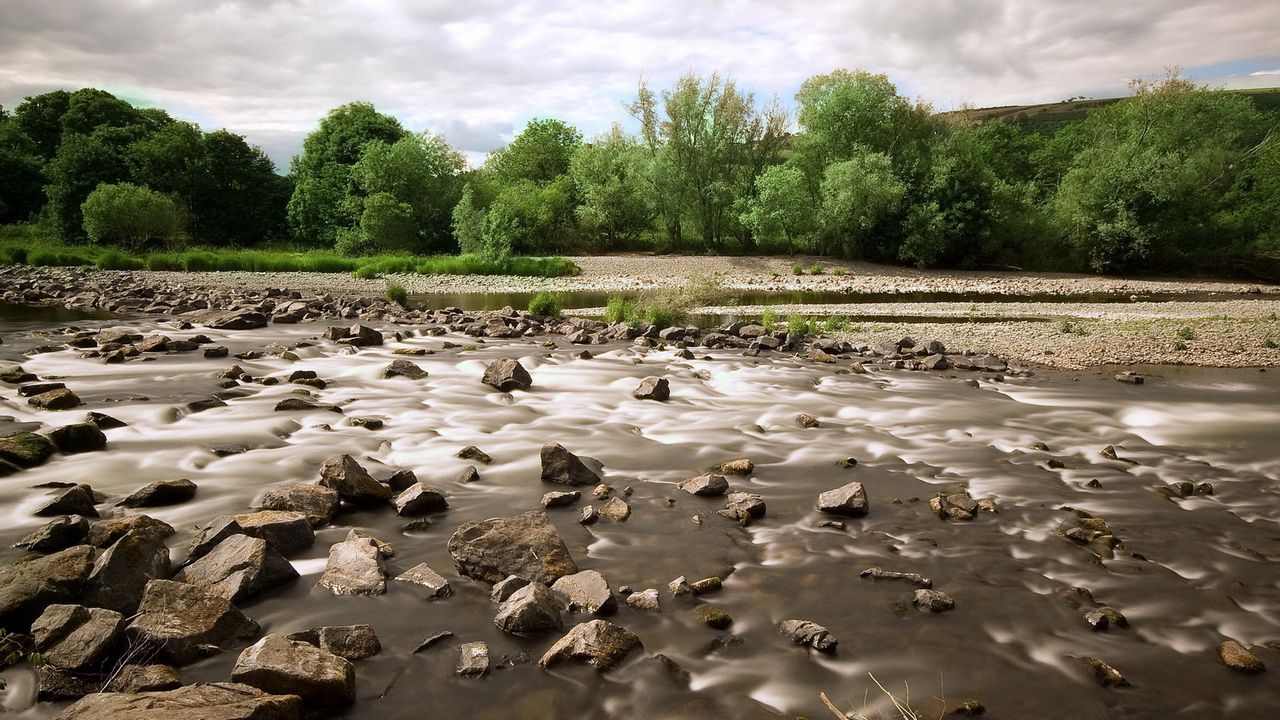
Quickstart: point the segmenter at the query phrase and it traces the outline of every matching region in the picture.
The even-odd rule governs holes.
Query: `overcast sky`
[[[979,106],[1054,101],[1077,95],[1104,97],[1122,94],[1129,78],[1159,74],[1165,65],[1180,65],[1191,79],[1232,87],[1280,85],[1280,3],[1275,0],[1034,0],[706,0],[566,1],[480,0],[425,2],[386,0],[0,0],[0,104],[10,108],[26,96],[58,88],[101,87],[139,104],[163,107],[208,129],[226,127],[264,148],[282,169],[326,110],[350,100],[369,100],[413,129],[439,132],[474,161],[511,138],[531,116],[557,116],[578,125],[588,137],[627,117],[624,107],[642,77],[663,88],[681,73],[718,71],[764,97],[776,94],[787,104],[804,78],[842,66],[886,72],[903,93],[924,98],[943,111],[968,102]]]

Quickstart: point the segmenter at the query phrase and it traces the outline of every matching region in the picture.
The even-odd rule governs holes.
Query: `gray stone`
[[[42,464],[57,451],[52,441],[39,434],[28,432],[20,432],[0,438],[0,461],[5,461],[19,468],[31,468]]]
[[[448,549],[460,573],[465,576],[493,583],[512,575],[522,577],[533,582],[550,583],[565,575],[577,572],[577,568],[563,540],[544,511],[530,511],[517,516],[493,518],[465,523],[449,538]]]
[[[112,609],[127,616],[134,614],[149,582],[157,578],[169,577],[170,564],[169,551],[162,541],[150,535],[126,534],[99,556],[85,585],[82,602],[87,605]]]
[[[1121,672],[1109,664],[1097,658],[1089,657],[1082,657],[1081,661],[1087,674],[1093,678],[1098,685],[1105,687],[1129,687],[1130,683]]]
[[[232,680],[278,695],[295,695],[302,698],[304,705],[318,710],[353,704],[355,697],[355,673],[351,662],[323,649],[301,642],[292,641],[281,635],[269,634],[241,652],[232,670]]]
[[[269,546],[265,540],[245,535],[231,535],[203,557],[179,571],[173,578],[178,581],[189,583],[236,604],[297,578],[299,574],[286,559]]]
[[[736,521],[745,526],[757,519],[764,517],[766,512],[766,507],[762,498],[757,494],[741,492],[733,492],[726,497],[726,506],[718,513],[724,517]]]
[[[109,692],[91,694],[73,704],[56,717],[60,720],[297,720],[301,717],[301,698],[291,695],[270,695],[247,685],[232,683],[201,683],[168,691],[135,693]]]
[[[580,491],[552,491],[544,494],[541,499],[541,505],[545,508],[551,508],[571,505],[579,500],[581,496]]]
[[[320,485],[336,490],[341,500],[357,504],[374,504],[391,499],[392,494],[389,487],[374,480],[364,468],[348,454],[328,458],[323,464],[320,470],[321,477]]]
[[[61,490],[48,502],[35,511],[35,515],[45,517],[64,515],[78,515],[97,518],[99,514],[96,509],[94,493],[91,487],[83,484],[78,484]]]
[[[653,377],[645,377],[633,392],[633,396],[637,399],[645,400],[646,399],[660,401],[665,401],[669,399],[670,395],[669,381],[665,378]]]
[[[382,648],[380,641],[372,627],[366,624],[342,626],[324,626],[290,634],[285,637],[293,641],[303,642],[320,648],[340,657],[353,661],[369,658],[381,652]]]
[[[96,671],[98,667],[109,655],[122,635],[124,627],[124,616],[117,612],[100,608],[89,608],[79,605],[55,604],[49,606],[33,623],[31,629],[38,649],[44,661],[59,669],[71,671]]]
[[[612,497],[600,507],[599,511],[600,515],[607,517],[617,522],[624,522],[631,516],[631,506],[619,497]]]
[[[76,545],[84,543],[89,533],[89,521],[78,515],[62,516],[53,520],[19,540],[14,546],[34,552],[45,553],[55,552]]]
[[[339,496],[336,490],[320,485],[305,483],[291,483],[269,489],[263,496],[258,505],[261,509],[270,510],[301,512],[313,528],[322,526],[331,522],[339,507]]]
[[[869,510],[868,500],[862,483],[854,481],[839,488],[824,492],[819,495],[817,502],[817,509],[825,513],[850,517],[856,517],[865,516]]]
[[[653,612],[661,612],[659,593],[658,590],[650,588],[643,591],[633,593],[627,596],[625,601],[628,606],[640,611]]]
[[[873,567],[864,570],[859,573],[860,577],[867,578],[874,580],[902,580],[912,584],[919,588],[927,589],[932,588],[932,581],[928,578],[918,573],[906,572],[887,571],[877,567]]]
[[[139,489],[118,503],[121,506],[130,508],[153,507],[177,504],[185,502],[193,498],[197,491],[197,486],[188,479],[155,481]]]
[[[599,572],[592,570],[585,570],[559,578],[551,587],[552,590],[560,593],[568,599],[570,609],[600,616],[612,614],[617,610],[617,603],[606,581]]]
[[[554,643],[539,660],[539,665],[545,669],[566,660],[584,662],[603,672],[615,667],[633,650],[641,646],[640,638],[628,630],[604,620],[596,619],[576,626]]]
[[[369,538],[354,537],[331,546],[325,570],[319,584],[337,595],[374,595],[386,593],[385,571],[382,553],[376,540]]]
[[[940,591],[920,588],[914,591],[913,602],[918,608],[932,612],[941,612],[953,609],[956,606],[954,600],[948,595]]]
[[[475,642],[463,643],[460,648],[458,664],[456,670],[456,674],[466,677],[480,677],[489,673],[491,663],[487,642]]]
[[[542,446],[540,453],[542,481],[573,486],[595,485],[601,482],[600,476],[585,465],[578,457],[558,443],[550,443]]]
[[[444,598],[452,595],[452,589],[447,579],[432,569],[424,562],[395,577],[396,580],[421,586],[428,591],[427,598],[432,599]]]
[[[103,450],[106,446],[106,436],[97,425],[85,422],[68,425],[57,428],[50,433],[50,439],[62,454],[73,454]]]
[[[416,483],[397,495],[393,502],[400,516],[417,516],[446,510],[449,506],[442,490]]]
[[[782,621],[779,625],[779,632],[790,639],[795,643],[809,646],[821,652],[828,653],[834,652],[838,643],[826,628],[808,620],[790,619]]]
[[[418,380],[428,377],[428,372],[413,362],[405,359],[395,359],[383,371],[383,378],[404,377],[413,380]]]
[[[28,403],[35,408],[48,410],[67,410],[81,405],[82,401],[69,389],[64,387],[47,391],[29,398]]]
[[[486,465],[492,463],[492,458],[486,453],[477,447],[473,446],[467,446],[458,451],[455,456],[459,458],[479,462]]]
[[[231,519],[243,530],[243,534],[264,540],[277,552],[283,555],[288,555],[310,547],[314,542],[315,536],[307,516],[300,512],[273,510],[261,510],[256,512],[233,515]]]
[[[496,603],[501,603],[509,597],[517,590],[529,584],[529,580],[516,576],[510,576],[494,584],[491,590],[491,597]]]
[[[168,580],[156,579],[148,583],[136,616],[129,626],[128,633],[133,640],[158,649],[161,656],[176,664],[186,664],[216,654],[232,644],[255,636],[259,629],[256,623],[246,617],[227,600],[192,585]]]
[[[561,613],[564,608],[564,600],[554,592],[541,583],[534,582],[525,585],[513,591],[507,598],[502,601],[494,621],[497,626],[506,632],[516,634],[529,634],[562,629]]]
[[[258,311],[242,310],[220,311],[212,310],[197,314],[195,321],[213,329],[224,330],[246,330],[266,327],[268,320],[266,316]]]
[[[146,535],[162,541],[176,533],[173,527],[164,522],[146,515],[138,514],[101,519],[91,523],[87,539],[89,544],[99,548],[108,548],[126,534]]]
[[[711,473],[706,473],[683,481],[678,485],[679,489],[696,496],[712,497],[721,496],[727,492],[729,485],[727,479],[722,475]]]
[[[513,390],[528,390],[532,382],[531,377],[525,368],[515,359],[503,359],[492,362],[487,366],[481,381],[504,392],[509,392]]]

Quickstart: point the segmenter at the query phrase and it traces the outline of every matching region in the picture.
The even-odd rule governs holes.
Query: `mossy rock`
[[[725,611],[708,604],[702,604],[694,608],[694,614],[705,624],[714,629],[721,630],[728,628],[733,622],[732,617]]]
[[[49,457],[53,455],[56,449],[53,443],[43,436],[29,432],[24,432],[0,438],[0,459],[21,468],[28,468],[37,466],[44,463]]]

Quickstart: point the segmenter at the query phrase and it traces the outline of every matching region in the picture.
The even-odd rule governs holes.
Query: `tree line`
[[[0,108],[0,222],[40,221],[65,243],[93,241],[136,249],[159,243],[187,242],[209,247],[250,247],[267,243],[336,250],[346,255],[468,253],[489,258],[648,249],[666,252],[801,253],[930,267],[1016,266],[1038,269],[1132,272],[1179,270],[1274,272],[1280,261],[1280,148],[1276,113],[1261,111],[1247,95],[1207,89],[1176,76],[1133,82],[1132,95],[1058,128],[1026,122],[977,122],[964,113],[939,113],[902,95],[885,75],[840,69],[805,80],[795,98],[793,118],[776,99],[760,100],[719,75],[687,75],[661,91],[642,83],[627,110],[639,132],[631,135],[619,125],[592,139],[559,118],[537,118],[474,170],[439,134],[413,132],[366,102],[335,107],[309,136],[284,177],[261,151],[225,129],[208,134],[157,109],[140,109],[101,90],[60,91],[28,98],[9,113]]]

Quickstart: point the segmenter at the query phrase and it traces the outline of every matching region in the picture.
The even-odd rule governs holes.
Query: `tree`
[[[570,172],[581,204],[574,211],[584,229],[602,239],[605,248],[615,247],[617,241],[633,239],[650,226],[655,214],[654,204],[649,194],[645,175],[649,167],[647,156],[635,138],[628,137],[616,123],[609,133],[603,134],[590,144],[579,147],[570,162]]]
[[[360,223],[360,231],[371,252],[409,252],[417,249],[418,235],[412,206],[406,203],[398,202],[390,193],[378,192],[366,197]]]
[[[15,118],[0,113],[0,223],[26,222],[39,211],[44,201],[42,186],[44,181],[43,163],[38,155],[35,143],[21,128]]]
[[[242,136],[222,129],[202,136],[197,180],[192,184],[191,210],[195,233],[201,243],[218,246],[233,245],[252,245],[284,236],[286,208],[292,190],[291,181],[277,174],[273,163],[260,148],[248,144]]]
[[[372,104],[356,102],[333,109],[304,141],[303,153],[294,158],[292,169],[295,187],[287,209],[289,224],[296,240],[304,244],[319,247],[333,247],[339,229],[356,227],[361,216],[363,195],[353,177],[352,168],[360,159],[367,145],[374,141],[394,143],[409,134],[395,118],[377,112]]]
[[[473,186],[469,183],[464,186],[461,197],[452,212],[451,216],[453,232],[459,244],[461,254],[482,254],[484,250],[484,231],[486,219],[485,212],[475,204]]]
[[[46,167],[48,208],[56,235],[65,242],[80,242],[85,236],[81,206],[93,190],[103,183],[114,183],[127,180],[130,174],[123,147],[128,144],[119,132],[112,132],[112,128],[104,128],[91,134],[71,133],[64,136],[55,157]]]
[[[568,172],[573,155],[582,142],[582,135],[577,129],[558,119],[535,119],[530,121],[510,145],[494,152],[488,160],[488,164],[495,178],[502,184],[510,184],[525,180],[541,183],[549,183]]]
[[[847,160],[832,164],[825,170],[820,190],[821,201],[820,220],[826,237],[833,245],[828,246],[828,251],[838,249],[844,257],[854,258],[862,256],[865,244],[885,219],[898,210],[908,189],[894,172],[891,159],[883,153],[862,149]]]
[[[174,202],[163,194],[129,183],[101,184],[86,199],[82,207],[85,232],[94,243],[118,245],[136,253],[156,241],[168,241],[173,239],[179,231],[178,210]]]
[[[395,243],[397,249],[421,253],[453,251],[454,245],[451,229],[451,212],[461,196],[460,174],[465,170],[465,159],[439,136],[424,133],[402,138],[393,143],[374,141],[368,144],[359,161],[353,166],[352,173],[360,189],[372,198],[376,194],[384,194],[408,208],[413,231],[413,241]],[[378,248],[385,247],[370,236],[371,245]],[[378,213],[382,214],[386,208],[380,208]]]
[[[62,137],[62,117],[67,111],[72,93],[62,90],[28,97],[14,109],[13,117],[18,127],[35,143],[35,153],[46,162],[55,156]]]
[[[91,88],[84,88],[70,94],[66,110],[61,117],[62,134],[89,134],[104,126],[109,127],[121,128],[133,125],[144,125],[151,129],[156,129],[157,123],[151,118],[145,116],[127,102],[107,92]]]
[[[792,163],[768,167],[756,180],[757,191],[740,220],[760,239],[770,242],[785,242],[790,254],[795,254],[797,241],[807,240],[817,226],[817,211],[804,173]]]
[[[811,77],[804,82],[796,96],[798,122],[803,133],[798,153],[817,168],[851,158],[866,148],[893,158],[900,172],[920,159],[933,131],[929,106],[913,102],[898,94],[896,86],[884,75],[855,70],[838,69],[830,73]]]

